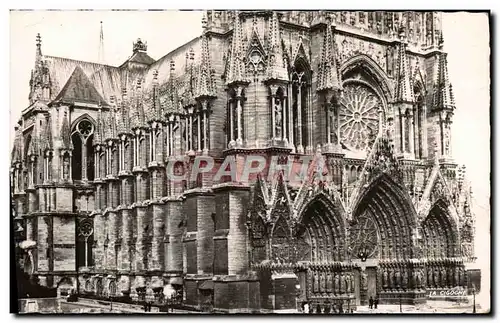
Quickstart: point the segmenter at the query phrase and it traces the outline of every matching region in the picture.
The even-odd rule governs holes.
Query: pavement
[[[109,302],[81,298],[76,302],[68,302],[65,300],[61,300],[61,311],[65,313],[115,313],[117,314],[122,313],[153,314],[168,314],[164,312],[159,312],[157,307],[152,307],[151,312],[145,312],[141,305],[137,305],[122,303],[118,303],[114,302],[110,305]],[[173,311],[168,313],[179,314],[183,313],[186,314],[191,313],[195,313],[199,314],[199,312],[194,312],[186,310],[177,309],[173,309]]]
[[[383,305],[379,305],[377,309],[369,309],[368,306],[357,306],[357,311],[353,314],[391,314],[442,313],[456,314],[463,313],[473,313],[473,305],[469,303],[457,303],[442,301],[429,301],[425,304],[415,305]],[[61,312],[66,313],[120,313],[155,314],[168,314],[164,312],[159,312],[157,307],[153,307],[151,312],[144,312],[142,306],[138,305],[119,303],[106,304],[105,302],[88,299],[81,299],[77,302],[68,302],[65,300],[61,300]],[[210,314],[186,310],[173,309],[173,314]],[[277,310],[272,313],[278,314],[303,314],[294,309],[287,310]],[[476,304],[476,313],[485,313],[486,311],[482,310],[479,304]]]

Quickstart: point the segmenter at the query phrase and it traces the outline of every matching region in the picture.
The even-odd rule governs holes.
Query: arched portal
[[[422,223],[422,227],[424,236],[425,251],[425,256],[430,259],[437,258],[458,257],[458,233],[453,220],[449,215],[445,203],[439,199],[431,209],[428,215]]]
[[[345,224],[344,220],[327,197],[322,194],[311,200],[304,208],[298,222],[296,235],[298,244],[297,246],[299,253],[298,260],[315,262],[330,261],[343,261],[345,254]]]
[[[353,217],[354,221],[350,231],[350,244],[351,256],[354,258],[360,258],[364,256],[368,258],[391,259],[407,259],[412,257],[412,229],[416,227],[415,218],[415,211],[411,201],[405,194],[403,188],[391,178],[384,174],[379,177],[366,188],[359,202],[353,211]]]

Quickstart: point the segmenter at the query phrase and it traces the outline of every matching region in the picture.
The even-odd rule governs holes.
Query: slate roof
[[[80,66],[76,66],[73,72],[63,88],[57,96],[53,102],[60,102],[71,103],[78,102],[100,104],[105,104],[105,101],[103,97],[97,90],[93,84],[85,74]]]

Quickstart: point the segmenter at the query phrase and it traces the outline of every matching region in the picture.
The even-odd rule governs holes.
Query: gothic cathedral
[[[446,288],[467,288],[474,266],[474,217],[471,211],[471,190],[464,171],[452,158],[451,135],[455,105],[443,44],[440,12],[206,11],[201,35],[156,61],[147,54],[147,43],[137,39],[130,58],[117,67],[42,54],[41,36],[37,36],[35,65],[31,75],[29,103],[17,125],[11,167],[12,198],[16,224],[25,229],[27,243],[20,258],[26,272],[36,277],[41,285],[103,298],[115,296],[137,301],[161,299],[166,286],[176,291],[186,305],[224,312],[260,312],[293,308],[307,300],[314,308],[338,301],[354,306],[366,303],[369,297],[378,297],[381,303],[423,303],[430,291]],[[193,162],[197,156],[212,156],[217,168],[229,156],[241,167],[249,155],[278,159],[278,164],[298,164],[303,156],[313,156],[315,163],[326,165],[321,173],[312,171],[303,181],[288,181],[283,171],[271,177],[269,166],[246,182],[224,177],[216,182],[209,172],[192,178]],[[168,174],[188,175],[177,181]]]

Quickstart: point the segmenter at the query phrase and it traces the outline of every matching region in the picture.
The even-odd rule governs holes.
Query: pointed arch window
[[[94,180],[94,157],[93,138],[95,127],[93,123],[85,118],[77,122],[73,129],[71,137],[73,147],[72,162],[71,166],[72,170],[72,180]]]
[[[241,87],[237,87],[237,88],[229,90],[228,95],[229,97],[228,102],[227,121],[226,126],[228,137],[228,147],[233,147],[238,144],[240,147],[245,139],[244,130],[244,120],[243,115],[245,100],[245,90]]]
[[[289,136],[298,153],[303,153],[305,148],[311,145],[309,136],[309,132],[311,128],[309,124],[310,118],[310,71],[306,64],[305,64],[298,60],[292,74],[291,94],[291,109],[290,113],[291,117],[290,134]]]
[[[93,225],[92,221],[88,220],[84,220],[79,223],[79,238],[77,242],[77,249],[76,247],[77,252],[78,262],[77,266],[79,267],[83,266],[88,267],[93,265],[93,260],[92,247],[94,240],[94,234]]]
[[[44,182],[47,182],[52,180],[52,168],[53,152],[50,150],[46,150],[45,154],[44,163],[44,167],[43,176]]]

